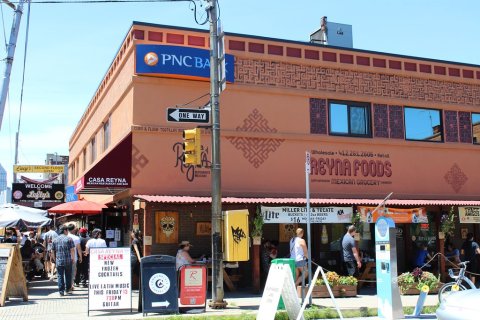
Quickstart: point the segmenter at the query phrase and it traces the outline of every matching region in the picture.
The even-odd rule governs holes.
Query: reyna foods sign
[[[210,76],[210,52],[206,49],[193,48],[181,46],[155,45],[142,45],[140,44],[136,46],[136,74],[143,74],[167,76],[177,78],[190,79],[209,80]],[[225,58],[225,63],[226,81],[234,83],[234,56],[226,53]]]

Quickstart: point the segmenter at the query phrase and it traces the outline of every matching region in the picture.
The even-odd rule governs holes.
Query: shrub
[[[327,272],[326,275],[327,280],[330,286],[343,285],[351,285],[355,286],[358,284],[358,280],[355,277],[351,276],[340,276],[335,272]],[[317,278],[316,285],[318,286],[325,285],[323,278],[319,278],[318,280]]]

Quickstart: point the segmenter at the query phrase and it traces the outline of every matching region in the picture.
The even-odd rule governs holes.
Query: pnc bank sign
[[[136,74],[142,74],[168,76],[170,77],[187,79],[210,80],[210,54],[209,50],[179,46],[155,45],[140,44],[136,46]],[[226,78],[227,82],[234,83],[234,56],[226,53],[225,60]]]

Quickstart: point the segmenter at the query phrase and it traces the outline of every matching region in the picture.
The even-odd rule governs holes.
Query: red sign
[[[207,269],[205,265],[189,265],[183,266],[180,270],[180,304],[184,306],[204,306],[206,302],[207,284]]]

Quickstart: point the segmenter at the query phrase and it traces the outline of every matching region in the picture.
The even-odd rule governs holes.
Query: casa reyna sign
[[[140,44],[136,46],[136,74],[155,75],[167,76],[176,78],[206,80],[210,80],[210,52],[206,49],[193,48],[181,46],[155,45]],[[225,69],[227,82],[234,83],[234,56],[226,53],[225,58]]]

